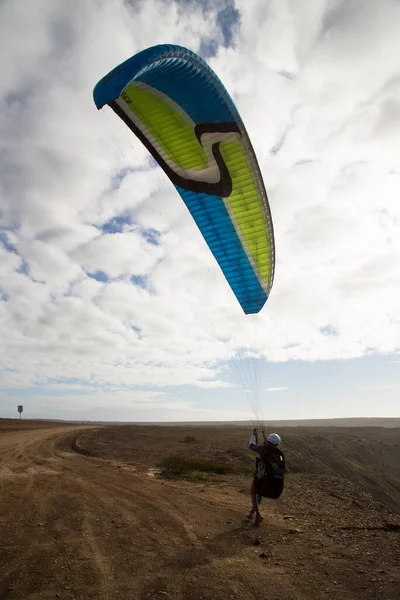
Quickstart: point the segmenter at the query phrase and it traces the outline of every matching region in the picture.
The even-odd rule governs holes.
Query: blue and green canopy
[[[244,311],[247,314],[259,312],[268,298],[273,282],[275,259],[273,226],[266,192],[255,154],[241,118],[230,96],[217,76],[201,58],[186,48],[174,45],[158,45],[142,51],[115,68],[98,83],[94,90],[94,102],[99,109],[108,104],[142,142],[162,168],[181,196]]]

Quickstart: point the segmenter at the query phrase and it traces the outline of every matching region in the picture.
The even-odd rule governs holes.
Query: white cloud
[[[284,391],[289,389],[289,387],[271,387],[266,389],[267,392],[271,392]]]
[[[276,276],[270,299],[260,315],[245,317],[179,196],[161,171],[152,167],[145,149],[108,107],[98,113],[92,99],[92,87],[107,71],[143,47],[168,41],[198,50],[205,39],[223,40],[216,19],[219,3],[208,9],[195,2],[179,3],[150,0],[141,3],[88,1],[72,9],[61,2],[11,0],[0,7],[0,59],[3,91],[0,101],[0,230],[4,244],[0,249],[0,317],[2,332],[0,385],[5,389],[40,384],[55,378],[81,379],[97,386],[196,386],[207,389],[228,387],[225,365],[236,354],[244,387],[251,385],[246,348],[270,361],[350,359],[372,353],[393,353],[399,348],[400,330],[400,203],[400,173],[397,163],[400,152],[400,81],[397,58],[400,5],[387,0],[377,2],[308,0],[236,1],[240,22],[234,47],[221,47],[209,61],[235,99],[255,147],[265,179],[273,215],[277,253]],[[117,233],[102,232],[103,225],[122,215],[126,220]],[[158,245],[145,237],[148,229],[158,232]],[[88,277],[98,272],[106,274],[109,283]]]

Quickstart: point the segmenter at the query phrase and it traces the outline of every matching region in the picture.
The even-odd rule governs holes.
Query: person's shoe
[[[259,512],[256,517],[256,523],[261,523],[263,521],[263,517]]]
[[[245,516],[246,519],[250,520],[252,519],[254,515],[254,511],[253,510],[251,511],[247,514]]]

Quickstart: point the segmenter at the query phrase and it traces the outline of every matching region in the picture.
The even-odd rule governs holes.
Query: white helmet
[[[272,433],[268,436],[267,441],[273,445],[278,447],[281,442],[281,439],[279,435],[275,433]]]

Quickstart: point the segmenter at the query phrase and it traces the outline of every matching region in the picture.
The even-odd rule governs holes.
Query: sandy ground
[[[119,599],[256,599],[264,600],[363,599],[398,600],[400,596],[400,535],[398,529],[387,527],[388,514],[384,510],[362,513],[363,507],[343,504],[344,492],[337,491],[337,498],[324,490],[324,479],[312,495],[299,476],[293,475],[288,480],[284,499],[263,506],[265,521],[259,527],[244,521],[243,516],[250,506],[247,494],[237,485],[206,486],[200,483],[162,480],[149,468],[109,459],[80,455],[72,450],[72,443],[83,428],[54,426],[50,428],[2,431],[0,437],[0,599]],[[351,509],[358,518],[349,518]]]

